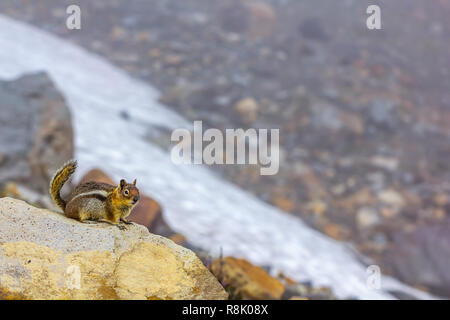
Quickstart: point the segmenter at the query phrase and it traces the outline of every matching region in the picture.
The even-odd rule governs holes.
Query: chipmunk
[[[50,183],[50,194],[55,204],[63,210],[65,216],[84,222],[91,221],[96,221],[107,222],[119,226],[120,230],[125,228],[119,225],[120,221],[129,224],[133,223],[126,220],[132,209],[139,200],[139,191],[136,185],[136,178],[131,185],[122,179],[117,187],[106,183],[88,182],[80,184],[73,189],[69,197],[67,202],[61,198],[60,191],[65,183],[70,178],[77,168],[77,161],[71,160],[62,166],[54,175]]]

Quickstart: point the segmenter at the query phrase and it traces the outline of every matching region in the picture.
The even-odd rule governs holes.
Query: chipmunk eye
[[[129,191],[127,190],[125,190],[124,193],[127,197],[129,195]]]

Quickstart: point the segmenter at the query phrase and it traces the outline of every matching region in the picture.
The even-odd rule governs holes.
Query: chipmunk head
[[[119,186],[116,188],[116,192],[122,202],[126,202],[127,205],[132,207],[133,206],[138,202],[139,198],[140,197],[138,188],[136,186],[136,179],[134,180],[132,184],[127,183],[123,178],[120,182]]]

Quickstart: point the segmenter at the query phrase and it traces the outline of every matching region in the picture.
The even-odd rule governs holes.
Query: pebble
[[[374,208],[368,207],[363,207],[358,210],[356,218],[357,223],[359,227],[359,228],[364,229],[372,227],[380,223],[380,218],[377,212]]]

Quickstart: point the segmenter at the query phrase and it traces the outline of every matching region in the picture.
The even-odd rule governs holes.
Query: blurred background
[[[443,0],[428,1],[408,0],[389,1],[217,0],[99,0],[93,1],[1,0],[0,13],[15,20],[25,22],[100,56],[132,77],[156,88],[158,103],[190,122],[202,119],[204,128],[243,128],[280,129],[280,172],[273,176],[261,176],[259,165],[227,165],[208,168],[216,179],[229,182],[266,203],[305,223],[308,227],[354,251],[356,261],[380,266],[383,273],[420,290],[442,297],[450,297],[450,217],[450,53],[450,2]],[[167,210],[168,222],[160,223],[160,233],[172,237],[180,243],[193,243],[200,248],[212,230],[199,227],[199,236],[186,234],[173,212],[187,207],[168,188],[166,192],[155,191],[159,184],[148,181],[146,185],[151,214],[143,213],[134,220],[150,226],[155,215],[162,219]],[[74,143],[65,141],[43,141],[62,147],[46,154],[43,146],[33,151],[50,159],[52,169],[74,153],[90,164],[84,171],[116,161],[107,173],[115,178],[128,171],[115,157],[99,159],[88,155],[92,150],[80,147],[88,137],[77,138],[83,127],[75,124]],[[170,145],[170,130],[160,125],[145,131],[145,141],[167,151]],[[2,163],[2,154],[17,152],[9,150],[0,152],[0,183],[29,181],[15,175],[8,158]],[[81,30],[69,30],[66,26],[66,7],[75,3],[81,7]],[[372,4],[380,5],[382,30],[368,30],[366,8]],[[243,247],[236,254],[266,268],[265,260]],[[71,139],[70,119],[62,112],[60,123],[52,125]],[[140,111],[123,106],[117,113],[124,122],[132,118]],[[331,284],[314,293],[316,298],[334,298],[335,290]],[[26,93],[27,79],[12,85],[5,83],[4,94],[9,94],[13,87]],[[184,176],[187,192],[198,192],[189,182],[200,176],[193,169],[191,176]],[[47,186],[33,178],[28,186],[41,194]],[[308,287],[318,287],[304,279],[284,280],[286,287],[290,282]],[[133,157],[133,150],[124,149],[118,143],[116,152]],[[5,139],[16,134],[4,128],[0,133]],[[251,218],[239,232],[244,234],[253,224]],[[252,211],[241,202],[242,215]],[[101,172],[89,172],[99,178],[106,179]],[[39,91],[44,80],[34,80]],[[27,55],[33,57],[33,48],[29,46]],[[145,156],[149,159],[155,156],[148,151]],[[1,109],[4,118],[10,110]],[[259,224],[264,226],[264,221],[255,216]],[[220,215],[226,221],[228,212]],[[23,166],[15,170],[22,173]],[[292,266],[290,276],[296,271]]]

